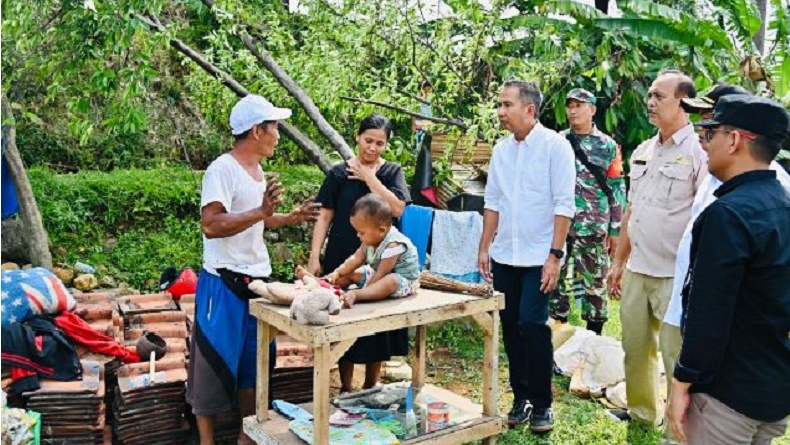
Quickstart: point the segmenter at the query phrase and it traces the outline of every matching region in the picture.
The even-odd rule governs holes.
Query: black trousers
[[[540,292],[540,283],[542,267],[517,267],[491,262],[495,289],[505,294],[506,306],[500,313],[504,343],[509,362],[510,384],[515,398],[530,400],[535,408],[549,408],[552,403],[551,383],[553,368],[553,349],[551,339],[551,331],[547,324],[549,294]]]

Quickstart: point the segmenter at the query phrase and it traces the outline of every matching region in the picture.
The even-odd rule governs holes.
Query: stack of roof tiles
[[[111,442],[111,434],[106,407],[111,404],[111,395],[117,383],[115,372],[122,363],[113,357],[92,352],[83,346],[77,344],[76,349],[83,368],[83,377],[81,381],[62,382],[53,380],[41,380],[41,389],[23,394],[26,408],[41,413],[42,428],[41,432],[44,443],[62,445],[102,444]],[[77,305],[73,312],[86,321],[93,329],[118,341],[122,341],[123,337],[124,322],[119,313],[113,294],[107,293],[74,294]]]
[[[282,334],[277,336],[277,358],[276,367],[273,373],[271,382],[272,400],[280,399],[293,403],[303,403],[313,400],[313,378],[314,374],[313,351],[308,345],[301,343],[286,335]]]
[[[121,297],[118,301],[125,328],[124,345],[134,348],[145,332],[153,332],[164,338],[167,344],[166,355],[154,362],[153,371],[147,357],[142,357],[141,363],[123,365],[118,370],[118,386],[115,390],[115,399],[112,407],[114,431],[117,443],[121,445],[145,444],[150,445],[183,443],[188,426],[184,418],[185,404],[185,387],[187,376],[186,363],[187,341],[186,313],[179,309],[167,293]]]
[[[83,377],[81,381],[64,382],[52,380],[42,380],[40,389],[25,394],[27,409],[39,412],[41,416],[42,427],[41,431],[42,443],[57,445],[99,445],[111,443],[111,432],[105,421],[105,407],[104,400],[105,390],[104,367],[100,362],[82,359]]]

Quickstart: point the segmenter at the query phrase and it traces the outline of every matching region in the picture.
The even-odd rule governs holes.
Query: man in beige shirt
[[[650,122],[658,128],[658,134],[640,145],[633,153],[630,160],[630,185],[628,208],[622,222],[621,239],[609,276],[610,293],[615,300],[622,294],[620,313],[629,417],[650,425],[659,425],[662,421],[657,350],[659,342],[659,330],[670,300],[678,245],[690,217],[691,207],[697,190],[707,174],[707,157],[700,145],[695,131],[681,105],[681,98],[696,96],[695,84],[689,77],[676,71],[667,71],[659,75],[649,89],[647,101]],[[670,356],[678,354],[681,340],[678,336],[660,338],[662,355]]]

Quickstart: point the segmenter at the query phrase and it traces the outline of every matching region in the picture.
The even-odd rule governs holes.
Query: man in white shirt
[[[281,200],[281,187],[277,181],[266,181],[260,164],[263,158],[271,157],[279,140],[278,121],[289,117],[292,110],[277,108],[261,96],[248,95],[237,102],[230,115],[230,124],[236,141],[233,149],[215,160],[205,172],[201,196],[201,212],[204,246],[204,265],[197,284],[195,315],[189,367],[187,400],[196,416],[201,445],[213,445],[213,416],[238,408],[241,418],[254,414],[255,400],[257,337],[257,322],[249,313],[249,299],[255,297],[246,286],[253,279],[267,279],[273,270],[263,238],[264,229],[316,220],[319,205],[310,199],[288,214],[274,213]],[[249,445],[255,443],[239,429],[238,445]]]
[[[533,82],[508,81],[501,89],[498,106],[498,116],[503,128],[513,134],[496,144],[491,162],[485,195],[484,226],[479,248],[478,265],[483,278],[494,282],[494,287],[505,294],[506,302],[505,309],[500,311],[505,347],[509,360],[510,382],[514,396],[513,406],[508,416],[508,424],[515,425],[529,421],[533,432],[547,432],[553,428],[551,381],[553,365],[553,353],[550,329],[547,324],[549,295],[556,288],[567,235],[575,209],[575,157],[569,142],[557,133],[542,126],[537,119],[543,95]]]

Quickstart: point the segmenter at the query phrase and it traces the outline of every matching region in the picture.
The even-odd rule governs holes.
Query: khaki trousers
[[[691,395],[691,402],[688,410],[687,437],[687,445],[770,445],[773,438],[781,437],[786,430],[788,419],[786,418],[777,422],[763,422],[744,416],[713,397],[703,393],[696,393]]]
[[[672,291],[673,278],[658,278],[634,272],[626,269],[623,279],[623,289],[620,313],[622,328],[622,343],[625,354],[624,363],[629,414],[638,421],[655,426],[659,425],[663,419],[663,405],[660,398],[658,358],[659,334]],[[673,368],[680,348],[680,329],[669,326],[661,334],[662,356],[670,382]]]

